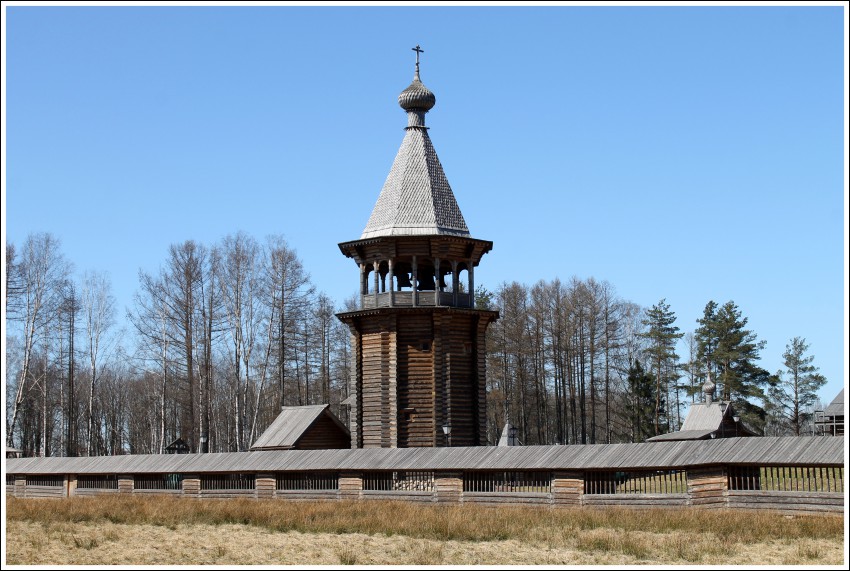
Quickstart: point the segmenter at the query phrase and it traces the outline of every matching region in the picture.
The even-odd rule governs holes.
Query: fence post
[[[552,503],[553,507],[578,507],[582,505],[584,485],[584,473],[579,471],[557,471],[552,473]]]
[[[134,479],[132,475],[119,475],[117,484],[118,488],[118,493],[127,493],[132,494],[134,490]]]
[[[727,472],[725,466],[688,468],[687,473],[688,495],[688,505],[706,509],[728,507],[728,491]]]
[[[458,504],[462,502],[463,496],[463,476],[462,472],[439,472],[434,474],[434,501],[438,503],[451,503]]]
[[[185,474],[182,483],[182,492],[184,496],[195,498],[200,498],[200,477],[196,474]]]
[[[346,500],[356,500],[360,499],[361,493],[363,486],[362,473],[344,472],[339,474],[338,486],[339,490],[339,499]]]
[[[262,473],[256,474],[255,487],[257,499],[271,499],[275,497],[276,483],[276,479],[274,474]]]

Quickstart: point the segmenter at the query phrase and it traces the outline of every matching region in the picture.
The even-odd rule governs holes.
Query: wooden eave
[[[418,242],[427,243],[427,256],[434,257],[446,256],[449,249],[449,244],[464,244],[466,248],[462,258],[473,260],[473,266],[477,266],[481,258],[493,248],[493,241],[483,240],[459,236],[445,235],[424,235],[422,236],[389,236],[357,240],[339,243],[338,245],[344,256],[354,259],[357,264],[370,263],[376,259],[393,258],[397,256],[397,243],[402,242]]]
[[[349,312],[343,312],[335,314],[337,318],[344,322],[350,322],[358,318],[380,315],[397,314],[418,314],[440,312],[453,312],[467,314],[473,314],[478,316],[485,317],[490,321],[496,321],[499,317],[499,312],[492,310],[482,310],[467,308],[460,308],[449,306],[419,306],[415,307],[407,306],[396,306],[394,307],[388,307],[358,310]]]

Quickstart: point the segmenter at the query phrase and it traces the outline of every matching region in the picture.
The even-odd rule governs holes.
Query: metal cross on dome
[[[418,44],[415,48],[410,48],[413,49],[411,50],[416,52],[416,70],[418,74],[419,68],[419,59],[420,53],[424,53],[424,49],[423,51]]]

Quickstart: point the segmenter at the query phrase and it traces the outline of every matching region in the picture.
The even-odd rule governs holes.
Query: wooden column
[[[379,261],[373,261],[374,285],[374,307],[377,308],[379,307],[379,290],[380,292],[379,283]]]
[[[26,480],[25,476],[15,475],[14,487],[13,496],[16,497],[21,498],[25,497],[26,491]]]
[[[468,271],[469,293],[468,291],[469,299],[469,308],[475,308],[474,291],[474,268],[473,261],[469,259],[468,264]]]
[[[552,503],[553,507],[578,507],[582,505],[583,490],[584,486],[583,472],[577,471],[557,471],[552,473]]]
[[[458,290],[459,284],[457,267],[459,263],[456,261],[451,261],[452,271],[452,290],[453,294],[452,299],[452,305],[456,307],[458,306]]]
[[[728,487],[726,470],[724,466],[707,467],[689,468],[687,472],[687,479],[689,499],[689,505],[700,508],[723,508],[728,507],[727,493]]]
[[[348,472],[339,473],[338,483],[339,491],[339,499],[344,500],[359,500],[363,488],[362,477],[360,473]]]
[[[276,483],[276,479],[274,475],[275,474],[263,473],[256,474],[255,484],[256,494],[258,499],[271,499],[275,497]]]
[[[434,258],[434,268],[435,290],[435,306],[439,306],[441,301],[440,296],[441,296],[440,277],[440,258]]]
[[[360,290],[361,296],[368,294],[368,287],[366,273],[366,268],[365,264],[360,263]]]
[[[393,285],[394,273],[394,262],[393,258],[389,258],[388,263],[388,269],[389,291],[389,306],[394,308],[394,295],[395,289]]]
[[[462,472],[435,472],[434,492],[434,501],[438,503],[451,504],[457,504],[462,502],[463,494],[463,485]]]
[[[118,493],[127,493],[132,494],[134,490],[134,479],[132,475],[118,475]]]
[[[182,483],[182,492],[184,496],[195,498],[200,498],[200,477],[196,474],[185,474]]]
[[[412,306],[418,306],[418,279],[417,260],[415,254],[412,258],[412,291],[411,295],[412,299]]]
[[[71,474],[66,477],[66,482],[67,496],[72,497],[76,495],[77,487],[77,474]]]

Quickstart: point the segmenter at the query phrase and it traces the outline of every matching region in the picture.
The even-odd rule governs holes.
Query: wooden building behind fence
[[[353,259],[359,270],[360,309],[337,315],[351,329],[355,371],[350,390],[350,428],[353,448],[398,447],[472,446],[486,444],[485,336],[488,325],[499,316],[495,311],[475,309],[474,271],[484,254],[491,250],[493,242],[472,238],[425,127],[425,115],[435,104],[435,96],[419,79],[418,45],[414,80],[397,98],[408,119],[405,136],[361,238],[338,245],[344,255]]]

